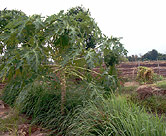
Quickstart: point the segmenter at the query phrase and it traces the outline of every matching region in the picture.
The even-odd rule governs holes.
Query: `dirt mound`
[[[138,93],[140,99],[145,99],[151,96],[156,95],[160,96],[165,95],[166,95],[166,90],[163,90],[159,88],[153,86],[143,85],[141,86],[137,89],[137,93]]]

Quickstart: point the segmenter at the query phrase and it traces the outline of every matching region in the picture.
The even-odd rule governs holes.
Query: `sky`
[[[0,0],[0,10],[5,9],[3,8],[20,10],[27,14],[27,15],[40,14],[44,16],[55,14],[62,10],[66,10],[73,7],[78,6],[82,6],[90,10],[92,18],[96,18],[95,19],[103,33],[109,37],[111,36],[118,37],[124,37],[121,41],[124,45],[124,46],[128,51],[128,55],[136,55],[140,56],[153,49],[155,49],[161,53],[166,53],[166,0]]]

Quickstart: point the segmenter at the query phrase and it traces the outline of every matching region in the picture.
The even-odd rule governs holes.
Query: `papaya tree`
[[[5,25],[1,25],[0,29],[0,33],[1,53],[3,54],[2,63],[0,67],[0,77],[3,81],[5,80],[9,83],[19,77],[20,83],[20,91],[26,90],[26,86],[34,83],[38,80],[49,78],[49,73],[57,73],[53,76],[55,76],[59,79],[61,88],[61,111],[64,115],[64,109],[66,93],[66,82],[71,75],[75,76],[83,80],[88,84],[95,86],[98,81],[96,82],[97,77],[88,78],[89,73],[95,73],[96,75],[101,77],[103,83],[104,83],[111,89],[110,83],[112,83],[113,78],[109,72],[111,67],[106,68],[102,67],[103,61],[109,53],[120,55],[125,54],[126,50],[124,48],[120,43],[118,38],[109,38],[104,35],[99,28],[94,20],[90,15],[89,11],[81,7],[77,7],[68,10],[67,12],[61,11],[58,13],[50,16],[44,17],[40,15],[33,15],[28,17],[22,12],[4,10],[0,12],[1,13],[1,20],[7,19]],[[95,67],[99,67],[101,72],[96,72],[92,69]],[[46,63],[50,61],[55,64],[52,66]],[[8,14],[10,18],[5,18]],[[13,18],[13,12],[16,13],[15,15]]]

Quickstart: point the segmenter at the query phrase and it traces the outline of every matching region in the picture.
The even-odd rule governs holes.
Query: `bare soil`
[[[47,135],[45,131],[41,128],[37,126],[32,126],[31,124],[27,123],[28,122],[28,118],[24,115],[20,115],[19,119],[20,118],[25,118],[27,119],[27,122],[25,122],[18,125],[17,134],[19,136],[45,136]],[[9,117],[10,115],[11,117],[13,113],[12,112],[12,108],[11,108],[1,100],[0,101],[0,119],[5,119]],[[0,132],[0,136],[14,136],[17,135],[13,132],[12,131],[10,132],[6,131],[8,132]],[[2,88],[2,86],[0,83],[0,87]],[[1,94],[1,90],[0,88],[0,92]]]
[[[139,66],[143,66],[151,68],[155,71],[154,72],[165,77],[166,77],[166,61],[146,61],[142,62],[138,61],[139,62],[124,62],[120,64],[117,66],[119,74],[120,77],[124,78],[135,79],[135,78],[137,74],[137,69]]]
[[[131,81],[133,82],[125,82],[124,85],[125,87],[134,86],[139,86],[139,83],[135,81]]]

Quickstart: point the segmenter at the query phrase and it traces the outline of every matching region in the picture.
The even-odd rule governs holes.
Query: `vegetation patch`
[[[135,136],[148,136],[146,135],[156,136],[165,135],[165,131],[166,127],[164,122],[162,122],[160,118],[151,116],[143,109],[142,109],[134,104],[130,103],[127,102],[126,98],[122,97],[117,97],[111,96],[110,98],[106,99],[102,97],[98,97],[95,101],[91,101],[87,103],[84,107],[77,109],[78,113],[75,115],[73,120],[67,132],[67,135],[85,136],[87,135],[92,136],[99,135],[103,135],[107,136],[108,135]]]
[[[166,80],[164,80],[156,83],[156,87],[158,87],[164,90],[166,90]]]
[[[137,106],[130,101],[127,101],[125,97],[111,95],[120,87],[120,83],[117,74],[116,66],[127,53],[120,40],[122,38],[108,37],[102,33],[94,19],[91,16],[89,11],[81,7],[76,7],[65,11],[61,11],[58,13],[50,16],[44,17],[37,15],[28,16],[21,11],[13,10],[6,10],[0,11],[0,53],[3,54],[0,66],[0,79],[7,84],[2,94],[1,99],[6,103],[18,110],[18,115],[23,113],[31,119],[31,124],[24,124],[19,127],[19,116],[3,119],[0,123],[2,131],[11,131],[18,135],[20,133],[16,130],[25,130],[27,135],[31,135],[32,130],[31,125],[39,125],[50,130],[50,135],[58,135],[56,136],[67,135],[72,136],[76,135],[81,136],[102,135],[106,136],[111,135],[138,136],[142,135],[159,136],[165,135],[165,125],[159,117],[149,116],[144,109]],[[145,83],[151,83],[153,80],[153,70],[140,66],[138,74],[138,81]],[[123,87],[123,91],[130,92],[138,87],[137,86]],[[96,67],[100,72],[94,71]],[[14,122],[10,127],[11,121]]]
[[[23,118],[19,116],[18,112],[15,110],[10,110],[10,113],[2,118],[0,118],[0,135],[5,135],[6,133],[9,134],[18,135],[18,128],[19,130],[18,126],[22,123],[25,123],[26,119]],[[1,111],[0,114],[3,114]]]
[[[138,67],[136,80],[137,79],[140,83],[152,83],[153,81],[153,77],[154,73],[152,69],[150,68],[145,67],[142,66]]]
[[[161,96],[153,95],[144,99],[142,99],[140,100],[137,93],[132,93],[129,98],[130,98],[131,101],[137,104],[142,107],[146,107],[147,110],[150,111],[160,114],[164,114],[165,117],[166,113],[166,98],[165,96]]]

